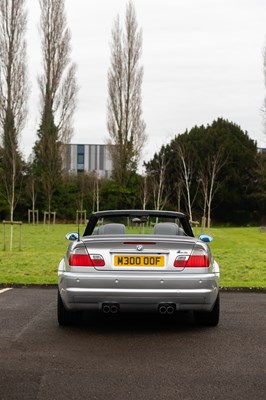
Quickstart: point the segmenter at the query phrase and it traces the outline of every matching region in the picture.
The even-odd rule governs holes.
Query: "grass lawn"
[[[6,226],[6,249],[4,252],[3,233],[3,225],[0,226],[0,284],[10,284],[14,283],[25,284],[53,284],[57,282],[57,269],[59,261],[63,256],[69,243],[64,237],[67,232],[73,231],[77,231],[76,225],[34,225],[22,224],[22,249],[19,251],[19,227],[14,225],[14,243],[12,252],[9,251],[9,228]],[[259,232],[259,228],[212,228],[209,233],[214,237],[214,241],[210,245],[214,256],[220,265],[221,273],[221,286],[236,287],[266,287],[266,233]],[[200,234],[199,229],[194,231],[196,236]]]
[[[250,287],[266,287],[266,233],[260,232],[259,228],[212,228],[210,232],[214,239],[210,246],[213,254],[220,266],[221,274],[221,286]]]

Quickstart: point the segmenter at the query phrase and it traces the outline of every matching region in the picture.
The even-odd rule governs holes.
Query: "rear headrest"
[[[99,235],[116,235],[125,234],[126,228],[125,230],[125,225],[117,223],[109,223],[111,224],[106,224],[99,227],[98,232]]]
[[[169,222],[161,222],[163,223],[159,223],[154,226],[154,234],[157,235],[184,235],[184,231],[180,228],[179,228],[177,224]]]

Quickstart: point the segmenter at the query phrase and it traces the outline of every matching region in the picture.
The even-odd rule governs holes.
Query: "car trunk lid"
[[[88,254],[97,254],[104,258],[104,266],[94,266],[97,271],[154,271],[158,272],[162,271],[181,271],[185,269],[187,260],[192,256],[195,249],[195,244],[197,239],[185,236],[176,238],[166,237],[157,237],[144,235],[145,237],[115,237],[108,236],[99,238],[87,239],[83,240],[87,250]]]

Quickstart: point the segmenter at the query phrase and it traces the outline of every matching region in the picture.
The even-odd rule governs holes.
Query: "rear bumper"
[[[157,309],[160,303],[174,303],[177,310],[195,310],[210,311],[214,304],[218,294],[219,286],[219,273],[205,274],[184,274],[180,275],[168,273],[169,274],[124,274],[104,273],[76,274],[67,272],[59,273],[59,289],[61,297],[66,308],[73,310],[80,310],[84,309],[93,310],[101,310],[103,303],[115,303],[119,304],[121,310],[146,310]]]

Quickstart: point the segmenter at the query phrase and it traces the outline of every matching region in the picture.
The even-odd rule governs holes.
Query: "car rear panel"
[[[104,303],[113,302],[117,303],[123,308],[136,306],[143,307],[157,307],[159,303],[169,302],[173,303],[177,309],[209,310],[212,306],[218,293],[219,283],[219,267],[213,260],[206,244],[192,237],[173,238],[169,237],[139,236],[133,236],[119,237],[102,237],[98,239],[93,237],[83,238],[82,242],[74,243],[69,249],[68,253],[59,270],[59,286],[62,299],[66,307],[72,309],[100,309]],[[209,267],[178,268],[173,265],[176,257],[189,257],[195,249],[200,249],[209,256]],[[75,248],[94,256],[100,255],[104,260],[104,266],[71,266],[68,262],[68,256]]]
[[[65,273],[61,280],[60,286],[61,288],[60,292],[63,300],[68,308],[75,309],[101,309],[102,304],[112,302],[117,303],[125,308],[129,305],[138,305],[144,307],[152,305],[156,307],[161,303],[169,302],[174,303],[177,310],[210,310],[218,293],[219,282],[218,275],[213,273],[204,275],[196,274],[188,274],[181,276],[174,273],[162,274],[153,272],[148,274],[146,273],[119,272],[114,274],[109,272],[100,274],[96,273],[84,274]]]

